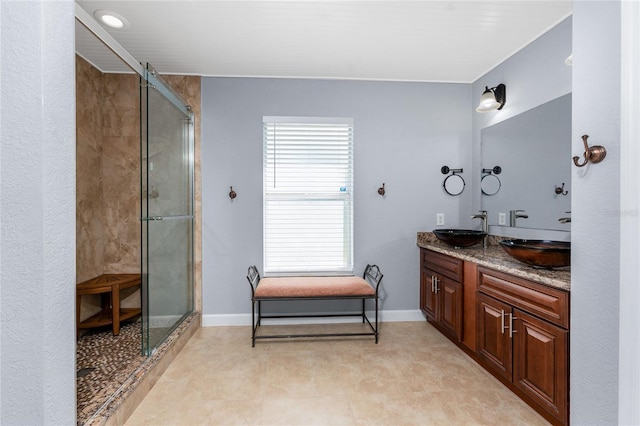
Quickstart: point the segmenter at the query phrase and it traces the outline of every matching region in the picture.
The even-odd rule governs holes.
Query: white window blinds
[[[280,117],[263,117],[263,144],[264,258],[264,269],[266,274],[293,274],[353,273],[353,120],[340,118]]]

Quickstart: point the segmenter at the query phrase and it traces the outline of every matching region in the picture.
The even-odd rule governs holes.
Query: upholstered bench
[[[255,347],[255,340],[260,339],[311,337],[366,336],[370,335],[375,337],[375,343],[378,343],[378,294],[382,275],[377,265],[367,265],[362,277],[350,276],[296,276],[260,278],[260,274],[255,266],[249,266],[247,278],[251,287],[252,311],[252,346]],[[258,335],[258,331],[263,319],[284,318],[333,317],[353,317],[362,317],[362,324],[366,323],[372,331],[360,332],[271,335],[262,334]],[[262,315],[262,303],[267,301],[334,300],[338,299],[353,299],[362,300],[361,312],[356,313],[289,315]],[[373,325],[366,314],[364,302],[368,299],[373,299],[375,307],[375,320]]]

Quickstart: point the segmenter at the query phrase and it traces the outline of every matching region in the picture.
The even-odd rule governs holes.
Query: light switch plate
[[[498,223],[500,225],[506,225],[506,213],[501,212],[500,214],[499,212]]]
[[[445,223],[444,213],[437,213],[436,216],[436,224],[439,226],[444,225]]]

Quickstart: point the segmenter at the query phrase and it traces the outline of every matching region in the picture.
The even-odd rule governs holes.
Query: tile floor
[[[473,424],[546,425],[546,421],[426,322],[382,323],[380,341],[377,346],[371,338],[354,338],[261,340],[252,349],[249,327],[207,327],[199,329],[126,423],[127,426],[144,425],[320,425],[469,425]],[[332,327],[358,328],[358,324],[297,325],[297,332],[302,327],[315,331]],[[286,326],[271,326],[271,332]]]

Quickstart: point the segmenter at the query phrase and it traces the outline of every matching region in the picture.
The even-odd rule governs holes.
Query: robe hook
[[[581,163],[579,162],[580,158],[578,156],[574,156],[573,159],[575,166],[580,167],[584,167],[589,161],[595,164],[601,162],[606,156],[606,149],[602,146],[598,145],[588,146],[588,135],[583,135],[582,138],[585,150],[583,154],[584,161]]]
[[[568,190],[564,190],[565,184],[564,182],[561,187],[556,186],[555,189],[555,194],[560,195],[566,195],[568,194]]]

